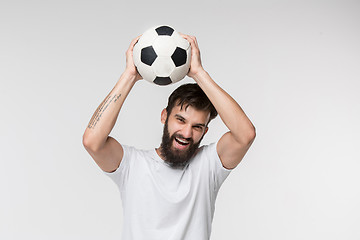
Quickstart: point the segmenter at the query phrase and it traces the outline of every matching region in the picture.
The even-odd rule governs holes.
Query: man
[[[136,82],[141,79],[134,66],[132,54],[133,48],[140,36],[134,39],[126,53],[126,69],[112,90],[95,112],[83,136],[83,143],[86,149],[98,165],[117,185],[121,194],[124,218],[122,240],[162,239],[171,240],[178,239],[201,240],[210,239],[212,221],[215,207],[216,196],[221,185],[228,175],[240,162],[251,145],[255,137],[255,128],[236,101],[217,85],[202,67],[199,48],[195,36],[181,35],[190,43],[192,50],[190,68],[188,76],[194,79],[197,84],[188,84],[181,86],[173,92],[169,98],[168,106],[161,112],[161,121],[164,125],[164,130],[162,142],[159,148],[147,151],[141,150],[118,143],[114,138],[108,136],[115,123],[121,108],[128,94]],[[205,146],[199,147],[200,142],[208,130],[208,124],[218,113],[229,130],[215,143]]]

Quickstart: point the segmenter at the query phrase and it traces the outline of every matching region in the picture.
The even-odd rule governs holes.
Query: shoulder
[[[122,145],[122,146],[124,150],[125,153],[125,151],[129,154],[148,154],[146,153],[150,152],[150,150],[146,150],[138,148],[134,146],[126,145]]]
[[[216,142],[211,143],[206,145],[202,145],[198,150],[199,153],[206,154],[216,154]]]
[[[203,158],[204,158],[208,159],[208,163],[212,166],[210,167],[213,168],[223,169],[227,171],[231,171],[233,169],[227,169],[223,164],[218,153],[217,148],[218,142],[214,142],[207,145],[204,145],[200,148],[198,149],[201,151]]]
[[[143,149],[132,146],[126,145],[123,146],[124,150],[124,155],[126,158],[135,159],[152,158],[153,156],[154,150],[152,149]]]
[[[210,159],[214,157],[214,154],[217,155],[216,152],[216,143],[211,143],[209,144],[200,146],[197,150],[193,157],[192,161],[195,163],[196,162],[203,162],[208,164]]]
[[[148,158],[151,157],[151,152],[150,150],[146,150],[140,149],[136,147],[124,144],[122,144],[123,154],[122,160],[117,168],[114,172],[118,172],[123,169],[127,169],[128,170],[132,169],[138,165],[140,165],[143,160]]]

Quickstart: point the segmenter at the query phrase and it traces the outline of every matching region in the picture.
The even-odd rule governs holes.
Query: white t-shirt
[[[216,150],[216,143],[212,144],[200,147],[194,156],[184,168],[172,168],[158,156],[155,149],[146,151],[123,145],[124,153],[123,158],[117,170],[111,173],[104,172],[117,184],[120,191],[123,210],[123,225],[122,240],[210,240],[211,228],[215,207],[215,201],[220,187],[231,171],[223,167]]]

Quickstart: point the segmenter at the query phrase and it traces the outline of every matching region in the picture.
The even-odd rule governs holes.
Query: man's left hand
[[[179,34],[189,42],[191,47],[191,54],[190,67],[189,71],[187,75],[192,78],[200,71],[202,71],[204,70],[201,63],[200,51],[198,45],[197,41],[195,36],[191,36],[180,33]]]

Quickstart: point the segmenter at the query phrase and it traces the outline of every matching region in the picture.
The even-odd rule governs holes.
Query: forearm
[[[124,72],[119,79],[115,86],[99,106],[93,115],[86,129],[83,137],[84,145],[88,148],[94,149],[95,150],[101,148],[105,143],[108,137],[116,122],[118,115],[125,100],[128,94],[134,85],[136,81],[135,77],[128,74]]]
[[[246,143],[254,138],[255,133],[255,129],[253,125],[242,109],[236,101],[226,92],[219,86],[215,82],[205,70],[200,70],[197,74],[193,76],[194,79],[202,89],[208,97],[214,106],[225,125],[226,125],[232,134],[236,141],[240,143]]]

